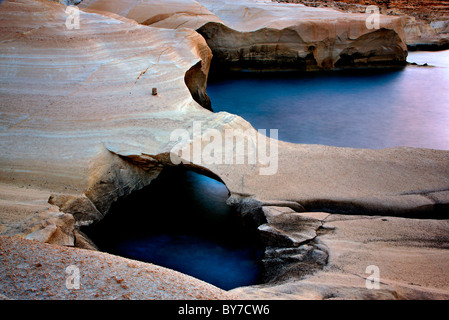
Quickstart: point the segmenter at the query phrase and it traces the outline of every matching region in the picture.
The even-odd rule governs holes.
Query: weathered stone
[[[259,232],[261,236],[261,239],[265,245],[272,246],[280,246],[282,247],[297,246],[302,242],[299,242],[281,229],[279,229],[269,224],[265,224],[258,227]]]
[[[363,13],[367,11],[368,6],[376,6],[380,13],[389,15],[402,16],[405,22],[404,28],[406,40],[409,50],[444,50],[449,48],[449,31],[448,27],[449,11],[449,2],[442,0],[437,1],[415,0],[411,1],[407,0],[365,0],[361,1],[355,0],[347,1],[343,0],[339,1],[327,0],[273,0],[274,2],[297,3],[313,7],[328,7],[337,9],[346,12],[358,12]],[[374,13],[373,9],[367,12]]]
[[[175,0],[162,7],[160,0],[132,1],[122,4],[108,0],[85,0],[81,6],[89,9],[110,11],[119,14],[143,24],[166,28],[175,28],[186,27],[198,30],[205,38],[214,55],[214,66],[221,69],[293,70],[315,70],[341,68],[360,66],[403,66],[407,55],[401,18],[380,16],[380,30],[371,30],[366,27],[367,15],[343,13],[332,9],[315,8],[286,4],[278,4],[255,0],[234,1],[200,0]]]
[[[88,197],[83,195],[78,197],[69,195],[54,195],[53,193],[50,197],[48,202],[59,207],[61,211],[73,215],[78,226],[79,225],[90,224],[90,223],[99,221],[103,216],[95,207]]]
[[[260,226],[258,230],[262,231],[270,246],[276,245],[277,246],[297,246],[316,237],[316,233],[318,229],[322,224],[316,219],[307,217],[295,212],[291,208],[277,207],[268,207],[263,207],[263,211],[267,220],[268,224]],[[272,234],[274,239],[269,239]]]
[[[298,214],[303,217],[306,217],[314,219],[321,221],[323,221],[331,214],[324,212],[302,212]]]
[[[268,222],[258,227],[261,240],[267,247],[262,261],[264,268],[263,276],[265,281],[270,283],[301,278],[320,269],[327,263],[328,253],[325,245],[316,240],[318,230],[322,225],[321,221],[312,217],[296,212],[290,208],[286,207],[264,206],[262,210]]]
[[[57,211],[57,210],[53,208],[46,211],[36,214],[16,225],[2,235],[9,236],[14,236],[30,240],[34,240],[52,244],[72,246],[74,245],[74,219],[72,215]]]
[[[304,207],[300,204],[296,202],[289,201],[269,200],[261,200],[261,205],[264,206],[286,207],[287,207],[295,211],[296,212],[301,212],[305,211]]]
[[[303,274],[298,277],[292,276],[286,281],[235,289],[231,291],[245,299],[420,299],[449,299],[449,278],[446,269],[449,257],[448,220],[410,219],[391,217],[352,216],[342,215],[330,215],[324,224],[334,228],[333,232],[318,236],[319,242],[313,245],[313,249],[308,256],[306,246],[290,249],[267,250],[266,257],[273,261],[285,259],[289,255],[303,260],[310,259],[305,269],[317,259],[321,260],[326,259],[324,267],[314,269],[313,273]],[[373,273],[366,270],[368,266],[379,267],[379,289],[371,289],[366,286],[367,279],[371,283],[373,278],[368,278]]]
[[[194,101],[194,93],[205,89],[204,79],[211,56],[202,37],[191,29],[181,28],[174,30],[144,26],[116,14],[80,11],[80,29],[66,29],[65,6],[42,0],[4,0],[0,6],[0,101],[2,116],[0,136],[1,232],[20,238],[36,232],[32,237],[43,240],[70,235],[70,215],[47,203],[51,194],[58,195],[52,199],[85,220],[98,212],[105,215],[114,201],[149,184],[165,166],[173,165],[169,154],[177,143],[169,138],[175,129],[186,129],[191,135],[193,121],[201,121],[203,128],[217,129],[222,135],[228,128],[255,131],[245,119],[224,112],[212,113]],[[371,150],[279,143],[277,171],[270,175],[259,174],[264,164],[212,164],[194,161],[185,165],[200,171],[212,173],[224,182],[232,195],[231,202],[254,219],[256,225],[266,223],[261,199],[270,199],[286,210],[291,206],[284,202],[300,204],[307,210],[320,210],[412,216],[447,215],[448,200],[444,193],[449,184],[448,151],[406,148]],[[358,267],[370,261],[366,258],[371,248],[361,236],[357,241],[341,231],[338,238],[324,238],[323,243],[329,246],[330,266],[344,269],[340,284],[322,282],[336,275],[335,270],[325,270],[307,283],[295,282],[287,291],[298,285],[314,297],[400,297],[410,296],[411,285],[406,284],[420,268],[405,270],[404,277],[374,293],[367,290],[359,272],[355,277],[349,263],[356,261]],[[270,227],[277,229],[282,236],[304,246],[303,251],[272,258],[273,264],[281,268],[278,280],[300,279],[311,270],[321,271],[326,248],[320,247],[317,237],[335,237],[342,224],[327,218],[323,221],[335,232],[316,233],[322,221],[293,212],[282,212],[271,217]],[[427,253],[436,266],[447,265],[442,249],[447,242],[423,239],[421,233],[429,235],[436,230],[413,228],[415,238],[397,252],[387,250],[381,261],[384,267],[407,252]],[[184,281],[180,289],[174,281],[165,288],[154,288],[145,294],[159,298],[177,296],[176,292],[186,289]],[[402,241],[381,227],[389,221],[370,221],[374,227],[361,229],[378,233],[376,240]],[[444,284],[427,283],[422,277],[422,287],[412,292],[430,292],[428,296],[444,297]],[[14,238],[7,246],[18,248],[43,248],[38,244]],[[333,60],[327,60],[324,43],[317,56],[324,66],[331,66]],[[50,251],[76,256],[81,250],[51,247]],[[43,257],[24,249],[23,257],[42,263]],[[405,232],[412,220],[403,219],[393,229]],[[39,283],[39,274],[30,273],[27,277],[28,283]],[[189,20],[194,25],[210,19],[211,11],[205,11],[207,18]],[[189,70],[203,73],[192,77],[195,81],[185,81]],[[311,29],[326,39],[326,28]],[[111,8],[120,4],[126,12],[128,3],[111,2]],[[125,260],[104,254],[111,263]],[[440,250],[419,249],[429,243]],[[440,274],[436,267],[429,272],[429,278]],[[164,275],[164,269],[153,269],[158,277]],[[157,97],[150,94],[153,87],[159,88]],[[447,229],[438,231],[444,241]],[[405,256],[409,262],[419,264],[416,259]],[[356,29],[355,39],[365,36]],[[16,263],[16,259],[8,255],[7,262]],[[158,26],[167,21],[161,14]],[[442,225],[440,220],[431,227],[438,228]],[[403,239],[410,239],[411,234],[403,233]],[[256,22],[261,26],[270,20]],[[100,279],[106,282],[104,270]],[[384,244],[373,249],[385,249]],[[408,289],[394,289],[392,285]],[[167,4],[159,3],[160,10]],[[101,257],[92,253],[92,259]],[[179,22],[175,15],[171,21]]]
[[[204,282],[172,270],[150,264],[111,255],[95,251],[49,245],[29,240],[0,236],[0,295],[10,299],[26,299],[101,300],[152,300],[156,299],[163,300],[222,299],[235,299],[235,296]],[[70,266],[79,268],[80,282],[80,289],[71,289],[66,286],[69,276],[74,274],[65,271]],[[17,270],[19,265],[24,265],[25,269]]]
[[[98,249],[96,245],[82,232],[78,229],[76,227],[74,231],[75,241],[75,247],[83,249],[98,251]]]

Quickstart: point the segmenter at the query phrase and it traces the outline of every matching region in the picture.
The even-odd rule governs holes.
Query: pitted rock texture
[[[0,295],[8,299],[32,300],[49,300],[53,299],[82,300],[100,299],[105,300],[139,300],[212,299],[235,299],[235,295],[229,294],[211,285],[175,271],[153,265],[94,251],[44,244],[40,242],[0,236]],[[76,286],[76,282],[69,277],[74,275],[73,267],[79,270],[79,287]]]

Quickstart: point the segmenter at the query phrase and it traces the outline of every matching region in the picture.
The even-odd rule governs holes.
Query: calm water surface
[[[262,249],[257,240],[257,235],[243,227],[242,222],[235,211],[225,203],[228,196],[228,190],[222,183],[202,175],[179,168],[168,168],[149,186],[116,203],[110,212],[97,225],[84,230],[99,248],[100,250],[128,258],[152,263],[182,272],[227,290],[237,287],[259,283],[261,271],[260,264]]]
[[[419,147],[449,150],[449,50],[440,52],[411,52],[407,61],[436,66],[432,68],[410,66],[398,71],[359,72],[355,73],[343,72],[303,75],[275,74],[265,75],[246,73],[236,75],[231,79],[210,82],[207,89],[215,112],[224,111],[239,115],[247,120],[257,129],[279,129],[279,139],[289,142],[375,149],[402,146]]]

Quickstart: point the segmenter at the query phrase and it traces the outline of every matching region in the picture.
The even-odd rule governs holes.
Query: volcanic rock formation
[[[117,199],[151,183],[165,166],[175,165],[170,156],[180,142],[170,137],[178,129],[193,136],[196,123],[223,136],[228,129],[246,131],[248,144],[255,146],[255,151],[277,143],[277,156],[268,175],[266,161],[245,164],[210,162],[181,155],[187,167],[219,177],[230,190],[229,204],[235,206],[247,221],[253,221],[267,240],[266,264],[274,266],[273,282],[262,288],[250,287],[240,294],[259,297],[269,291],[273,298],[278,294],[276,278],[305,285],[309,293],[323,285],[318,281],[302,282],[297,266],[313,265],[311,272],[318,272],[328,265],[338,267],[346,281],[330,280],[325,294],[313,297],[326,298],[339,293],[340,298],[363,297],[352,275],[367,263],[365,250],[352,250],[366,245],[365,235],[352,236],[347,230],[346,222],[327,224],[336,213],[349,213],[402,216],[393,220],[393,231],[414,222],[408,218],[447,218],[449,199],[449,151],[406,148],[371,150],[293,144],[275,141],[260,134],[244,119],[226,112],[212,113],[198,103],[207,103],[206,93],[207,75],[212,55],[203,37],[191,28],[181,27],[170,29],[143,25],[119,15],[133,12],[126,2],[110,2],[113,13],[84,10],[79,11],[79,28],[68,28],[66,23],[70,16],[64,5],[44,0],[4,0],[0,9],[0,104],[1,108],[0,155],[0,295],[7,298],[27,298],[72,297],[63,289],[49,288],[43,277],[85,258],[94,262],[86,274],[103,285],[87,286],[88,291],[77,291],[73,298],[179,298],[195,292],[194,298],[229,298],[234,297],[194,279],[184,277],[169,270],[96,252],[87,252],[70,246],[95,248],[76,228],[100,220]],[[438,229],[439,242],[432,238],[436,226],[444,226],[446,222],[417,219],[414,230],[400,232],[401,239],[416,236],[415,240],[388,252],[381,261],[387,269],[390,256],[399,257],[413,249],[432,248],[433,270],[426,270],[431,278],[447,267],[446,229]],[[388,297],[428,297],[427,292],[447,292],[449,281],[429,282],[427,277],[415,278],[417,256],[408,258],[402,278],[387,273],[385,280],[395,281]],[[385,18],[392,27],[376,31],[395,36],[388,39],[379,57],[382,62],[405,51],[397,19]],[[375,234],[375,250],[390,248],[391,235],[379,220],[365,219],[363,227]],[[180,14],[195,28],[219,21],[211,11],[194,3],[203,15]],[[342,17],[332,30],[350,30],[351,46],[378,33],[348,29],[342,13],[331,13]],[[316,65],[339,63],[330,56],[346,48],[326,49],[328,36],[321,47],[317,44]],[[311,23],[312,43],[330,31],[319,27],[329,24]],[[111,280],[129,287],[103,293]],[[163,286],[145,285],[147,272],[153,274]],[[207,130],[201,132],[200,148],[210,143]],[[412,291],[400,291],[411,279],[417,282]],[[233,159],[248,153],[235,145]],[[376,61],[376,55],[361,57],[361,63]],[[184,148],[191,148],[196,139],[182,141]],[[287,26],[281,21],[278,29],[268,24],[263,27],[279,30]],[[298,212],[311,210],[333,212],[320,214]],[[164,24],[165,13],[161,12],[157,23]],[[110,279],[118,272],[123,272],[123,279]],[[301,297],[300,293],[288,289],[292,297]],[[107,265],[117,265],[112,274]],[[349,50],[345,61],[349,61],[353,51]],[[157,88],[158,95],[152,95],[152,88]],[[34,241],[58,244],[49,246]],[[126,7],[113,11],[120,4]]]
[[[368,29],[366,25],[368,14],[346,14],[332,9],[314,8],[289,4],[278,4],[257,0],[233,1],[195,0],[172,0],[168,3],[157,0],[135,1],[126,2],[103,0],[86,0],[80,6],[95,10],[115,12],[142,24],[165,28],[193,28],[203,35],[214,56],[214,66],[224,69],[289,70],[316,70],[366,66],[396,66],[404,64],[407,54],[401,18],[381,16],[379,29]]]
[[[372,5],[377,6],[380,12],[392,16],[403,16],[406,20],[404,28],[407,43],[410,50],[443,50],[449,48],[449,2],[444,0],[366,0],[362,1],[358,0],[341,0],[337,1],[329,0],[273,0],[274,2],[303,4],[307,6],[316,7],[329,7],[340,10],[344,12],[366,12],[368,6]]]

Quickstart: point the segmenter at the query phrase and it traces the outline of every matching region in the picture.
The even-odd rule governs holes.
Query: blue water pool
[[[211,81],[207,89],[215,112],[224,111],[239,115],[247,120],[257,129],[279,129],[279,139],[288,142],[374,149],[403,146],[418,147],[449,150],[449,50],[440,52],[410,52],[408,62],[427,63],[436,67],[425,67],[409,66],[403,69],[391,71],[386,70],[349,72],[316,73],[304,75],[296,75],[285,73],[239,73],[223,79]]]
[[[237,287],[260,283],[261,271],[260,259],[263,252],[255,230],[245,227],[236,211],[225,203],[228,196],[228,190],[222,183],[200,174],[180,168],[166,168],[151,185],[116,202],[104,219],[94,226],[84,230],[102,251],[141,261],[148,262],[173,269],[205,281],[226,290]]]

